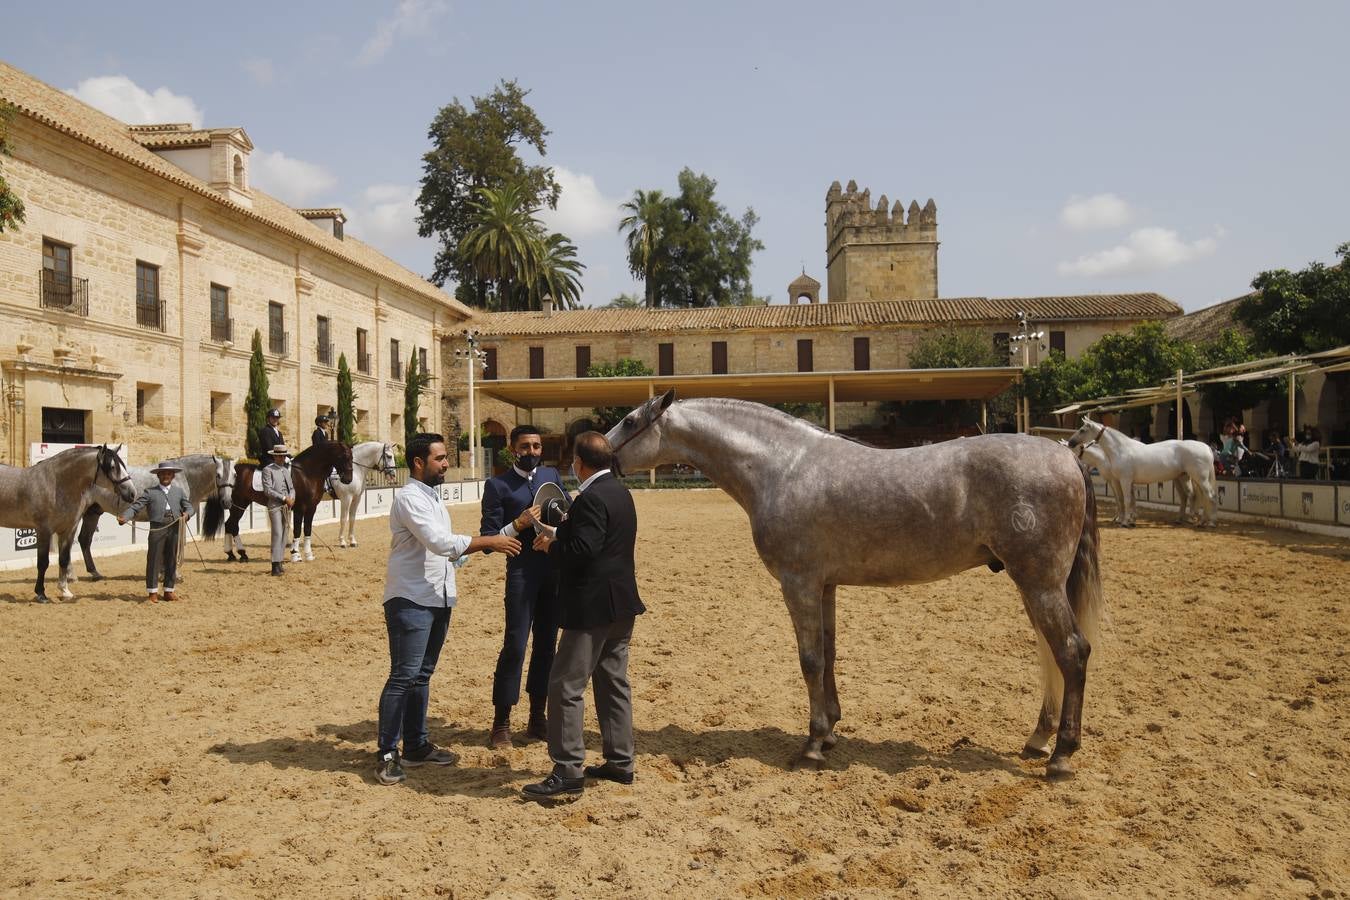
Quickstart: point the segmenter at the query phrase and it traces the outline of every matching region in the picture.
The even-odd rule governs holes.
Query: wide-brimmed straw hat
[[[157,473],[162,471],[181,472],[183,467],[175,462],[167,461],[162,461],[150,469],[150,473]]]
[[[273,446],[268,455],[289,455],[289,449],[283,444],[278,444]]]

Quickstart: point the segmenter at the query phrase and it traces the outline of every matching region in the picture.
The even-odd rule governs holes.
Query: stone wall
[[[936,204],[930,198],[922,208],[912,200],[907,212],[898,199],[892,207],[883,193],[874,210],[869,189],[859,190],[852,180],[844,190],[835,181],[826,196],[826,233],[828,302],[936,298],[938,293]]]

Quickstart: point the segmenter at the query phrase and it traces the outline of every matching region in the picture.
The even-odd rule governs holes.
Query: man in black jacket
[[[279,429],[281,414],[279,409],[273,408],[267,413],[265,425],[260,428],[257,435],[259,464],[261,468],[269,463],[271,449],[278,445],[284,445],[285,441]]]
[[[634,771],[631,695],[627,674],[628,648],[636,616],[646,611],[638,594],[634,562],[637,516],[629,490],[610,471],[613,452],[608,440],[596,431],[578,435],[574,449],[573,473],[582,484],[565,520],[551,536],[541,524],[534,547],[547,550],[559,569],[559,619],[562,631],[550,675],[548,699],[548,748],[555,767],[547,778],[522,790],[527,798],[541,801],[582,794],[585,776],[632,784]],[[584,690],[592,678],[605,763],[583,768],[585,753],[583,736]]]

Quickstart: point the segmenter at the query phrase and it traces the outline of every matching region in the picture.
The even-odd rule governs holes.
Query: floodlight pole
[[[466,361],[467,369],[468,401],[468,412],[470,432],[470,481],[477,481],[477,461],[479,450],[475,403],[475,368],[481,364],[486,370],[486,353],[478,348],[478,332],[471,328],[464,331],[468,348],[454,351],[456,358]]]

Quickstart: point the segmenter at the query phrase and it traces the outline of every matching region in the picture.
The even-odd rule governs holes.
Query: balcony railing
[[[330,342],[317,344],[317,361],[321,364],[330,366],[334,365],[334,345]]]
[[[216,342],[223,343],[228,342],[233,344],[234,321],[232,318],[224,319],[213,318],[211,325],[211,339]]]
[[[271,332],[269,335],[269,352],[274,355],[283,357],[288,356],[289,332]]]
[[[403,376],[403,371],[401,361],[395,358],[390,360],[390,378],[394,380],[402,380]]]
[[[138,298],[136,310],[137,325],[143,328],[161,331],[165,331],[166,325],[165,313],[166,309],[165,301],[144,301]]]
[[[357,368],[359,373],[367,374],[371,374],[371,356],[369,352],[359,353],[357,357]]]
[[[41,295],[41,305],[45,308],[57,309],[83,316],[88,316],[88,279],[77,278],[45,268],[40,271]]]

